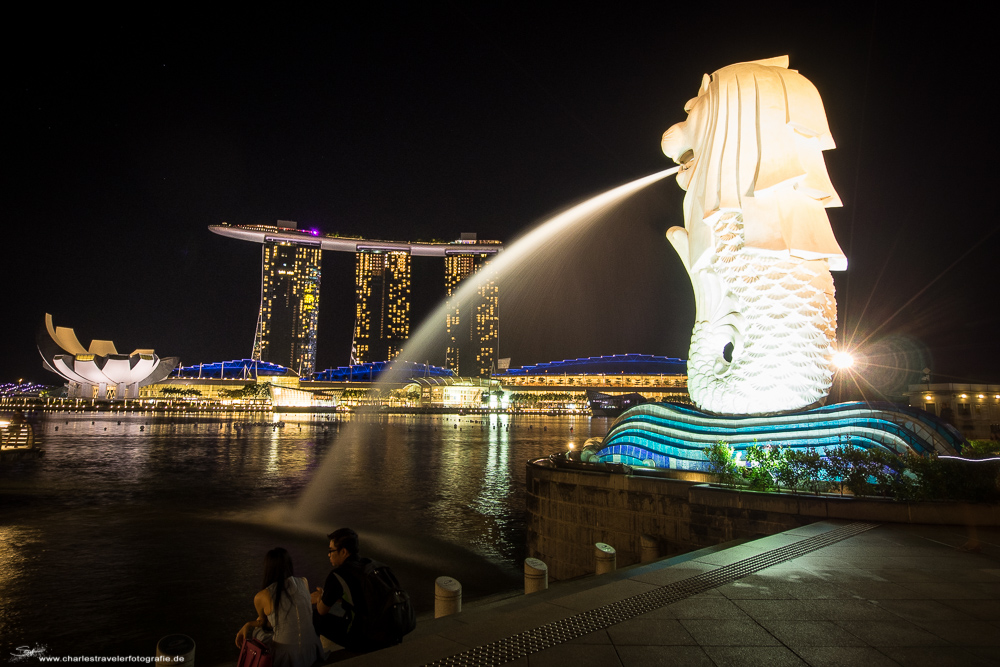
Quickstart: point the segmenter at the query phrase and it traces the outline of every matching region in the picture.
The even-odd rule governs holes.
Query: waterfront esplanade
[[[503,244],[484,242],[466,244],[451,242],[407,242],[365,239],[358,237],[322,235],[316,230],[301,230],[279,229],[274,232],[248,226],[236,226],[224,223],[220,225],[210,225],[209,229],[216,234],[247,241],[262,243],[269,241],[282,241],[299,244],[319,245],[322,250],[356,253],[370,251],[403,252],[413,256],[442,257],[457,255],[494,254],[503,250]]]

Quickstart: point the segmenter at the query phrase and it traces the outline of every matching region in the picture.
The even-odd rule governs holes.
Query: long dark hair
[[[273,583],[277,583],[273,601],[273,612],[277,618],[282,594],[285,588],[287,578],[293,577],[293,566],[291,558],[286,549],[278,547],[267,552],[265,556],[265,564],[262,588],[266,589]]]

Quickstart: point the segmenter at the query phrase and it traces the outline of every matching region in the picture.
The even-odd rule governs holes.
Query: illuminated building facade
[[[458,344],[460,339],[458,331],[461,320],[461,311],[454,294],[462,280],[472,273],[472,255],[451,255],[445,257],[445,283],[447,298],[446,327],[447,342],[445,362],[445,367],[459,373],[460,350]]]
[[[47,313],[36,339],[44,367],[67,380],[67,394],[69,398],[79,398],[116,401],[138,398],[141,387],[158,382],[169,374],[178,365],[178,357],[159,358],[152,349],[137,349],[130,354],[119,354],[113,341],[93,339],[88,349],[83,347],[72,328],[54,326],[51,314]]]
[[[352,363],[363,363],[392,360],[401,352],[402,346],[409,336],[411,287],[411,256],[409,252],[374,248],[359,248],[356,254],[356,315]]]
[[[555,403],[584,405],[595,395],[615,399],[641,394],[643,400],[691,404],[687,389],[686,361],[682,359],[640,354],[622,354],[548,362],[500,371],[493,375],[510,395],[510,402],[519,406],[544,406]],[[589,401],[593,409],[595,402]]]
[[[303,376],[314,373],[316,361],[321,271],[321,250],[319,241],[300,240],[293,241],[266,236],[262,246],[262,276],[261,301],[252,359],[286,366]],[[279,221],[276,227],[257,225],[256,229],[276,232],[280,229],[296,229],[296,222]]]
[[[296,223],[278,221],[278,225],[210,225],[209,230],[222,236],[274,246],[302,247],[316,249],[314,302],[318,311],[319,250],[356,253],[356,314],[351,363],[368,363],[390,360],[398,356],[409,335],[411,278],[410,262],[412,256],[444,258],[446,263],[446,285],[449,301],[447,367],[457,371],[460,365],[466,375],[487,376],[498,367],[499,337],[498,285],[494,274],[478,286],[475,297],[462,304],[455,301],[458,288],[464,279],[483,270],[503,247],[499,241],[476,241],[476,234],[463,234],[461,240],[453,242],[427,241],[409,242],[367,239],[336,234],[321,234],[317,229],[298,230]],[[253,357],[288,366],[305,374],[315,366],[315,338],[313,334],[310,362],[300,364],[294,359],[261,356],[268,339],[264,311],[269,287],[265,286]],[[265,253],[265,283],[270,259]]]
[[[906,394],[910,406],[921,409],[940,418],[955,427],[968,439],[1000,439],[1000,384],[935,383],[909,385]]]
[[[476,235],[466,233],[454,244],[464,246],[462,250],[446,251],[445,260],[445,283],[447,295],[446,331],[447,341],[445,366],[460,375],[487,377],[496,371],[499,351],[499,288],[496,274],[490,267],[490,262],[498,253],[499,241],[476,241]],[[481,274],[475,296],[462,302],[457,297],[458,289],[466,278],[476,273]],[[469,245],[484,245],[482,252],[475,252]]]

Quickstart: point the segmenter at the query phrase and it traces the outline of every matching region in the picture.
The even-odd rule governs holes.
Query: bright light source
[[[845,369],[850,367],[853,365],[854,361],[853,357],[849,354],[845,352],[838,352],[833,357],[833,362],[836,367],[840,369]]]

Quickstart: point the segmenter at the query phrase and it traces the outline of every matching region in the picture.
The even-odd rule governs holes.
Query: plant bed
[[[994,503],[1000,502],[1000,458],[994,456],[1000,444],[992,441],[974,441],[965,449],[970,458],[899,456],[886,450],[841,446],[821,452],[813,448],[802,450],[755,444],[746,450],[746,461],[739,461],[733,448],[727,442],[722,441],[704,449],[712,473],[716,475],[721,487],[736,490],[798,494],[801,490],[818,497],[836,489],[841,496],[851,495],[859,499],[884,499],[892,501],[943,500]]]

